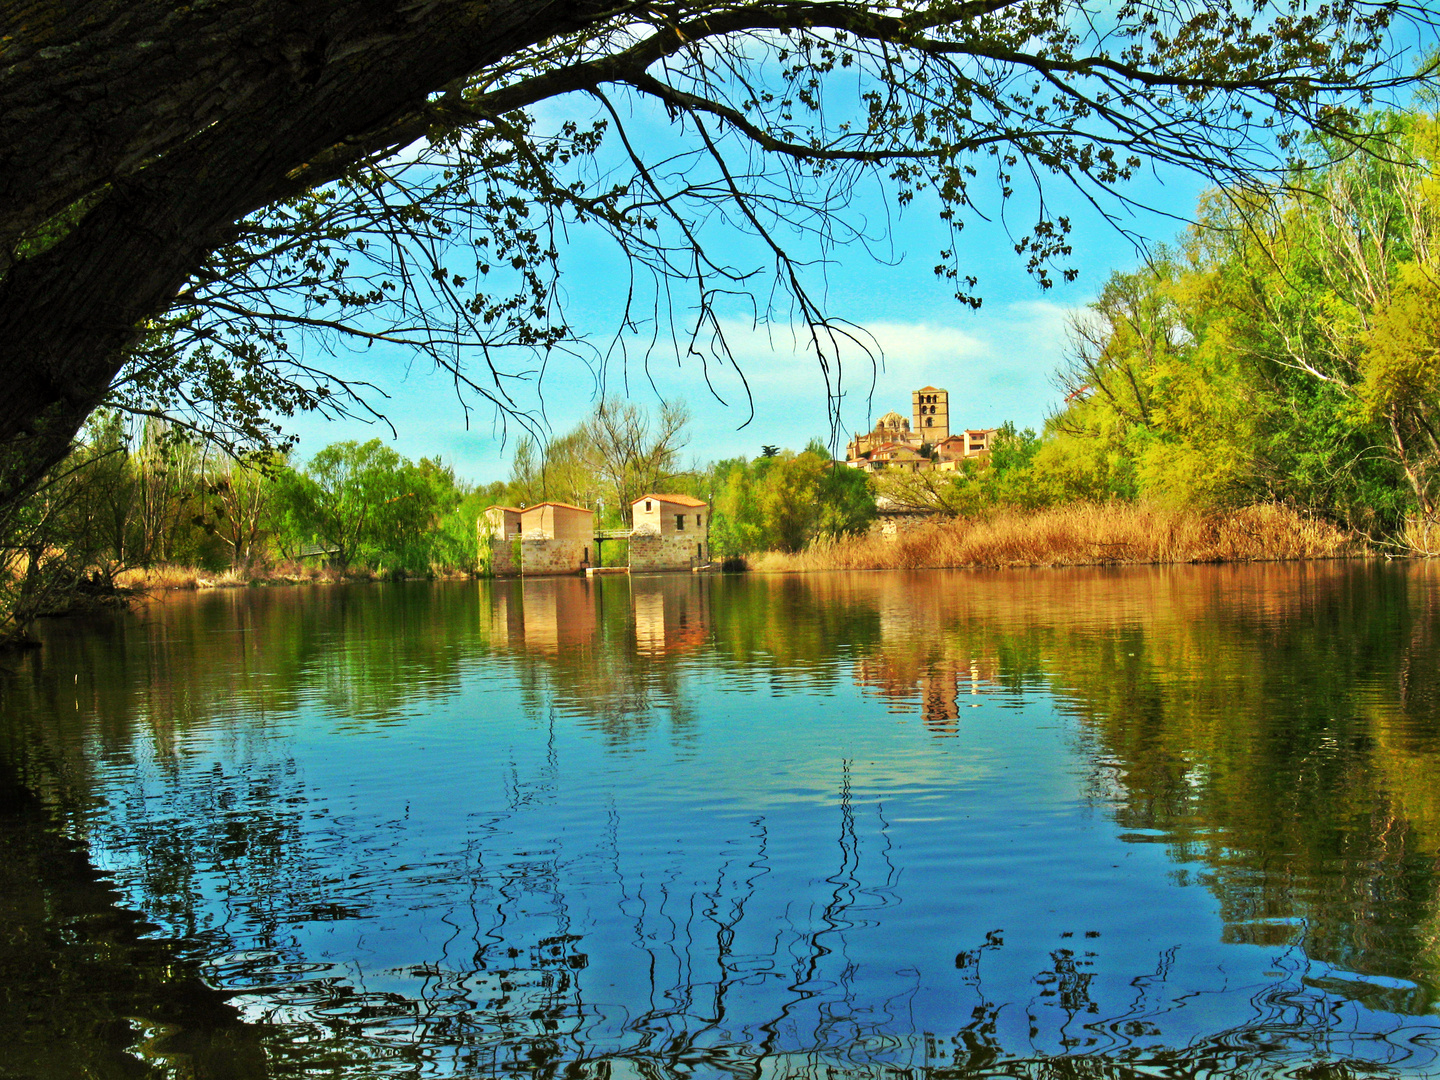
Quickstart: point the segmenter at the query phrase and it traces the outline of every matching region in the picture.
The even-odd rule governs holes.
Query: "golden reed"
[[[749,558],[750,568],[763,572],[836,570],[1099,565],[1137,563],[1230,562],[1342,557],[1366,553],[1363,542],[1328,523],[1308,518],[1280,505],[1259,505],[1236,510],[1206,513],[1126,503],[1085,503],[1038,511],[1002,511],[977,519],[932,519],[890,539],[876,531],[860,537],[817,543],[794,556],[771,551]]]

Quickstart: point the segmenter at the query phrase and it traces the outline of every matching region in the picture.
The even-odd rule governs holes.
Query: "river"
[[[0,660],[0,982],[0,1077],[183,1076],[757,1078],[1440,1075],[1440,569],[1423,564],[1328,563],[1018,571],[651,577],[267,588],[170,595],[115,617],[45,622],[43,649]]]

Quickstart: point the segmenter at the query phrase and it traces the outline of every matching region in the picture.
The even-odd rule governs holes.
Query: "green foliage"
[[[778,451],[753,460],[733,459],[718,463],[711,472],[716,494],[710,534],[712,550],[724,557],[768,550],[799,551],[819,537],[852,535],[864,532],[876,518],[874,486],[868,474],[834,462],[823,444],[813,440],[802,452]]]
[[[1086,313],[1072,321],[1072,350],[1058,377],[1066,402],[1039,438],[1007,426],[998,433],[988,463],[965,463],[960,472],[884,478],[885,495],[902,504],[967,515],[998,507],[1033,508],[1077,501],[1135,500],[1204,510],[1277,500],[1378,537],[1394,539],[1415,527],[1428,537],[1440,514],[1440,250],[1430,238],[1440,234],[1440,126],[1432,115],[1373,117],[1372,128],[1386,138],[1386,157],[1356,155],[1324,166],[1329,150],[1317,150],[1317,165],[1267,195],[1241,192],[1206,197],[1199,209],[1201,225],[1136,271],[1114,273]]]
[[[465,516],[460,515],[445,528],[444,520],[460,508],[463,498],[451,470],[432,458],[412,463],[376,439],[361,444],[351,441],[335,443],[316,454],[303,471],[285,470],[277,479],[276,504],[282,527],[282,546],[289,545],[291,553],[307,542],[324,547],[332,563],[343,569],[360,561],[380,570],[426,573],[436,562],[451,559],[460,566],[475,563],[475,543],[460,536]]]

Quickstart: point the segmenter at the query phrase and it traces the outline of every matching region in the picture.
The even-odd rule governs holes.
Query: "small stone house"
[[[518,542],[522,530],[521,519],[522,511],[517,508],[496,505],[486,509],[476,524],[481,551],[489,550],[488,563],[490,572],[497,576],[508,576],[520,573]]]
[[[687,570],[708,561],[709,507],[704,501],[683,495],[649,493],[631,501],[633,530],[630,539],[630,568],[632,572]]]
[[[591,564],[591,553],[593,546],[593,512],[585,508],[557,502],[543,502],[523,509],[499,506],[488,508],[478,525],[483,538],[489,538],[491,572],[500,577],[520,573],[527,575],[578,573]]]
[[[521,524],[522,510],[498,505],[487,508],[483,514],[488,526],[487,533],[498,539],[513,539],[522,531]]]
[[[521,573],[525,575],[579,573],[591,564],[591,554],[594,544],[594,513],[589,509],[559,502],[542,502],[521,510]]]
[[[559,502],[541,502],[520,510],[521,535],[545,539],[582,541],[589,543],[593,536],[593,526],[594,512],[585,508]]]

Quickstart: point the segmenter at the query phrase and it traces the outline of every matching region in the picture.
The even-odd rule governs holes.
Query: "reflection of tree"
[[[1162,839],[1191,875],[1217,893],[1229,941],[1272,946],[1303,941],[1307,954],[1360,976],[1351,984],[1335,981],[1334,992],[1405,1014],[1428,1012],[1439,970],[1436,854],[1440,852],[1440,680],[1434,617],[1440,612],[1427,567],[1398,570],[1344,565],[1158,571],[1136,583],[1109,571],[965,576],[885,595],[895,585],[875,576],[850,582],[850,603],[872,606],[881,613],[881,650],[858,658],[855,677],[900,707],[918,711],[938,735],[954,730],[946,705],[950,677],[960,690],[967,668],[981,672],[989,690],[1002,696],[1041,687],[1081,721],[1094,769],[1091,791],[1135,840]],[[1405,979],[1404,987],[1366,983],[1366,975]]]
[[[415,1073],[682,1077],[705,1071],[757,1077],[1005,1076],[1268,1075],[1313,1058],[1328,1077],[1376,1073],[1343,1057],[1369,1034],[1350,1031],[1346,1000],[1409,1016],[1432,1007],[1440,798],[1433,781],[1440,695],[1429,571],[1344,566],[1014,574],[558,580],[294,596],[300,612],[270,611],[284,598],[224,599],[255,632],[222,635],[234,613],[184,602],[158,612],[132,636],[60,636],[2,685],[13,712],[2,759],[96,844],[147,852],[139,880],[146,910],[181,930],[262,1033],[273,1075]],[[1081,926],[1023,957],[999,930],[956,955],[954,1011],[944,1030],[917,1031],[909,1012],[921,975],[881,971],[869,935],[893,915],[903,877],[881,801],[836,778],[832,820],[798,876],[774,851],[793,837],[775,814],[737,816],[715,850],[682,845],[672,859],[634,860],[636,820],[614,808],[599,839],[568,842],[548,816],[562,805],[554,730],[579,715],[616,748],[663,720],[682,732],[699,717],[688,682],[697,667],[731,687],[826,687],[851,678],[948,738],[965,735],[970,702],[1010,703],[1040,691],[1072,716],[1092,771],[1090,794],[1132,841],[1167,844],[1182,874],[1218,895],[1229,941],[1264,945],[1277,960],[1274,980],[1226,989],[1251,1015],[1226,1031],[1177,1035],[1205,1001],[1161,953],[1146,970],[1122,973]],[[266,717],[306,703],[373,716],[452,691],[469,663],[502,667],[521,684],[550,756],[516,764],[491,810],[466,821],[463,844],[421,869],[391,858],[387,828],[325,819]],[[317,926],[363,927],[386,909],[392,880],[434,889],[430,917],[445,937],[395,970],[317,959],[300,937]],[[187,759],[186,738],[205,728],[233,741],[232,765],[215,771]],[[117,792],[100,828],[101,773],[133,765],[147,786]],[[219,649],[241,653],[255,685],[231,685],[213,671]],[[225,895],[225,919],[200,917],[205,889]],[[245,696],[247,724],[227,727],[227,697]],[[388,642],[351,640],[394,619]]]
[[[0,1076],[130,1078],[186,1075],[197,1080],[259,1080],[268,1074],[258,1032],[244,1025],[222,995],[201,982],[197,965],[182,959],[174,943],[145,935],[154,928],[117,904],[117,894],[92,867],[81,848],[57,835],[47,811],[0,766],[0,1048]]]

